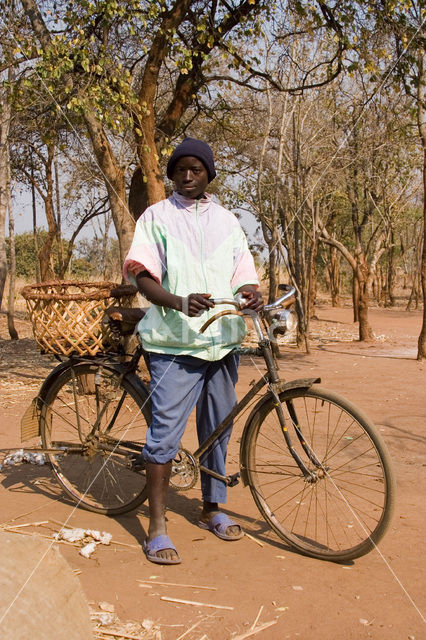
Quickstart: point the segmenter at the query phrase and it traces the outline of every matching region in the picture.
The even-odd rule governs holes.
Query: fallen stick
[[[274,620],[263,624],[259,626],[253,630],[249,630],[249,631],[243,634],[233,638],[233,640],[245,640],[245,639],[250,637],[271,626],[275,625],[278,621],[279,620]]]
[[[169,597],[165,596],[161,596],[160,599],[166,601],[175,603],[186,604],[196,606],[203,606],[217,609],[234,610],[234,607],[227,606],[223,605],[218,605],[205,603],[174,598]]]
[[[262,604],[255,620],[252,625],[250,629],[250,631],[253,631],[255,628],[257,624],[260,617],[261,613],[263,609],[263,605]]]
[[[50,521],[51,522],[61,527],[62,528],[66,527],[71,528],[75,528],[71,526],[73,525],[69,525],[67,524],[68,520],[67,518],[66,522],[62,523],[51,518]]]
[[[37,532],[28,532],[20,530],[16,530],[13,528],[8,528],[7,531],[10,532],[28,536],[39,537],[47,539],[54,542],[55,544],[58,543],[64,543],[75,547],[75,543],[70,542],[66,540],[57,540],[53,538],[51,537],[53,536],[44,535]]]
[[[96,628],[95,633],[100,634],[96,636],[102,639],[102,636],[110,636],[132,640],[140,640],[141,636],[139,634],[138,636],[127,634],[120,632],[116,632],[104,630],[97,630]]]
[[[162,582],[154,580],[147,580],[137,579],[138,582],[153,584],[164,586],[184,587],[191,588],[218,591],[217,587],[202,586],[198,585],[186,584],[178,583]]]
[[[207,618],[202,618],[204,619],[201,619],[195,623],[188,629],[175,640],[181,640],[187,635],[201,623]]]
[[[40,522],[27,523],[15,525],[2,525],[1,529],[2,528],[6,529],[7,528],[14,528],[14,529],[32,526],[38,526],[43,525],[48,523],[50,521],[38,521]]]
[[[245,536],[246,536],[252,540],[260,546],[262,547],[265,545],[260,541],[255,538],[255,537],[250,534],[246,532],[245,531]]]

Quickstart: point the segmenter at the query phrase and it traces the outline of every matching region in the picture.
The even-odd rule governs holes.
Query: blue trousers
[[[180,356],[157,354],[150,352],[152,421],[148,429],[146,443],[143,452],[144,460],[162,465],[176,457],[190,412],[196,407],[196,419],[198,440],[200,445],[236,405],[235,385],[238,378],[239,357],[231,353],[220,360],[212,362],[189,356]],[[232,428],[231,424],[221,437],[204,455],[200,461],[204,466],[224,476],[227,447]],[[226,483],[201,472],[201,482],[203,501],[222,503],[226,502]]]

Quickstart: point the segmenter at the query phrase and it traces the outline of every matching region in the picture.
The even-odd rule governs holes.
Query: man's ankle
[[[148,539],[150,540],[161,535],[167,535],[167,530],[166,523],[164,522],[160,522],[156,523],[150,523],[148,530]]]
[[[219,511],[219,507],[218,503],[214,503],[205,501],[203,503],[203,509],[202,511],[203,515],[207,515],[211,513],[217,512]]]

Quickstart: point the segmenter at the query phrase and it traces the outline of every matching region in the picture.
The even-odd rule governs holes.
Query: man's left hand
[[[261,292],[258,290],[242,290],[238,292],[246,299],[246,303],[244,304],[243,308],[251,309],[258,313],[263,310],[264,304]]]

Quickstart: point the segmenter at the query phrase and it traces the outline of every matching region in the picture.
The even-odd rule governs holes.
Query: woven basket
[[[80,355],[93,355],[104,349],[104,342],[109,336],[105,334],[105,329],[102,325],[102,319],[106,308],[120,301],[119,304],[130,306],[136,292],[135,288],[129,285],[120,285],[110,282],[51,281],[26,286],[21,292],[26,302],[35,338],[42,351],[68,356],[72,353]]]

